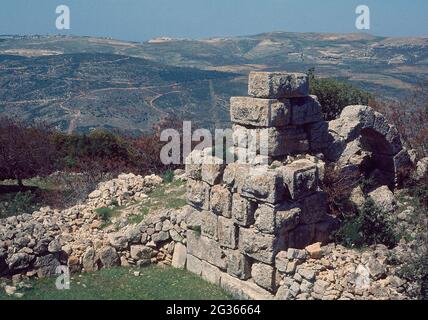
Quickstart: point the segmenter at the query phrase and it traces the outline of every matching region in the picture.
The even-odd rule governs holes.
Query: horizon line
[[[0,34],[0,37],[30,37],[34,36],[43,37],[71,37],[92,38],[107,39],[125,42],[144,43],[152,40],[164,38],[170,38],[171,40],[190,41],[208,40],[217,39],[227,39],[251,37],[277,33],[300,34],[310,34],[333,35],[359,35],[368,36],[376,38],[405,39],[428,39],[428,35],[396,36],[377,35],[366,32],[325,32],[309,31],[311,32],[303,31],[281,31],[277,30],[275,31],[270,31],[251,34],[233,35],[227,36],[195,37],[175,37],[165,34],[142,41],[134,40],[128,40],[106,36],[96,35],[87,35],[52,33],[40,34],[36,33],[32,34],[31,33],[25,34]]]

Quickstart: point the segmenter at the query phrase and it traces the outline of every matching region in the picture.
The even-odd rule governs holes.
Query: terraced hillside
[[[0,37],[0,114],[15,115],[22,118],[42,120],[55,125],[63,131],[87,131],[99,127],[135,132],[148,131],[161,117],[172,113],[206,127],[229,127],[229,97],[246,94],[246,75],[251,70],[276,70],[305,71],[314,66],[319,75],[347,80],[381,96],[400,97],[419,83],[426,83],[428,71],[428,38],[386,38],[360,34],[331,34],[275,32],[252,36],[218,39],[196,40],[162,38],[140,43],[86,37],[34,36],[29,37],[7,36]]]
[[[196,119],[204,125],[206,119],[216,119],[219,126],[227,119],[226,105],[227,97],[234,93],[234,87],[229,85],[234,76],[233,74],[167,66],[143,59],[114,54],[96,53],[77,53],[34,57],[10,56],[0,56],[1,65],[0,72],[0,113],[17,116],[29,120],[42,120],[55,125],[61,130],[71,132],[75,130],[86,131],[96,127],[102,127],[132,132],[148,130],[162,117],[169,113]],[[213,103],[220,108],[212,108]]]

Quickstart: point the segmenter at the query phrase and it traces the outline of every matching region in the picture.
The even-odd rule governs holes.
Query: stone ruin
[[[308,75],[297,73],[252,72],[249,79],[249,97],[232,97],[230,109],[234,148],[228,151],[236,155],[236,161],[228,164],[214,155],[212,149],[194,150],[186,160],[188,215],[193,217],[194,226],[190,221],[187,233],[187,269],[210,281],[234,292],[245,298],[273,298],[279,286],[281,272],[286,272],[277,263],[284,255],[291,259],[309,245],[316,243],[326,244],[332,231],[336,228],[337,220],[327,214],[326,195],[321,184],[325,171],[326,162],[334,164],[344,177],[355,180],[368,173],[378,179],[381,185],[385,183],[392,186],[400,181],[400,174],[410,161],[395,127],[387,123],[383,115],[366,106],[347,106],[337,120],[329,122],[324,121],[320,104],[316,96],[309,95]]]
[[[90,271],[121,265],[138,267],[153,263],[187,269],[242,299],[340,299],[403,298],[403,281],[383,267],[388,249],[378,245],[372,254],[355,252],[329,242],[329,236],[338,223],[326,210],[327,195],[322,188],[327,165],[334,165],[346,183],[351,184],[363,176],[372,178],[380,187],[372,192],[392,193],[388,189],[399,183],[410,162],[409,155],[402,145],[396,128],[388,124],[383,116],[367,106],[347,106],[337,120],[325,122],[317,98],[308,94],[308,80],[305,74],[273,73],[250,73],[249,96],[231,98],[231,109],[233,148],[194,150],[186,160],[187,206],[178,210],[165,210],[147,216],[139,223],[104,229],[96,209],[116,203],[123,204],[142,201],[151,190],[162,183],[161,177],[151,176],[120,175],[117,179],[102,183],[89,196],[86,202],[64,210],[42,208],[32,214],[25,214],[0,220],[0,276],[16,278],[54,275],[57,266],[66,264],[71,272]],[[228,164],[216,156],[218,149],[223,156],[232,154],[234,161]],[[360,287],[368,278],[374,282],[372,288]],[[130,206],[126,213],[133,215],[138,206]],[[414,249],[398,249],[405,253]]]

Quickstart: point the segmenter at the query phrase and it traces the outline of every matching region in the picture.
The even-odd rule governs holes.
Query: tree
[[[0,180],[9,179],[16,179],[19,186],[23,186],[22,180],[36,176],[47,176],[55,170],[55,164],[56,154],[51,132],[48,128],[41,124],[25,125],[23,122],[4,117],[0,119]]]
[[[325,79],[316,77],[314,67],[308,71],[310,87],[310,93],[317,96],[321,105],[325,120],[330,121],[337,118],[345,107],[349,105],[368,105],[370,100],[372,99],[372,95],[365,91],[355,87],[351,84],[333,79]]]
[[[428,80],[417,85],[399,100],[381,100],[379,99],[373,102],[372,107],[377,111],[383,114],[388,119],[389,123],[394,124],[399,132],[402,140],[407,148],[415,150],[419,158],[428,157],[428,82]]]

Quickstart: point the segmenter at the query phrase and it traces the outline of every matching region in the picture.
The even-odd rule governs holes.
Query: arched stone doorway
[[[373,110],[370,106],[354,105],[345,108],[338,119],[329,122],[329,126],[330,144],[325,153],[328,160],[336,163],[339,167],[344,168],[350,165],[358,166],[362,172],[367,174],[376,170],[378,177],[386,184],[392,188],[401,182],[411,166],[410,158],[406,150],[403,146],[398,132],[395,126],[388,123],[383,115]]]

